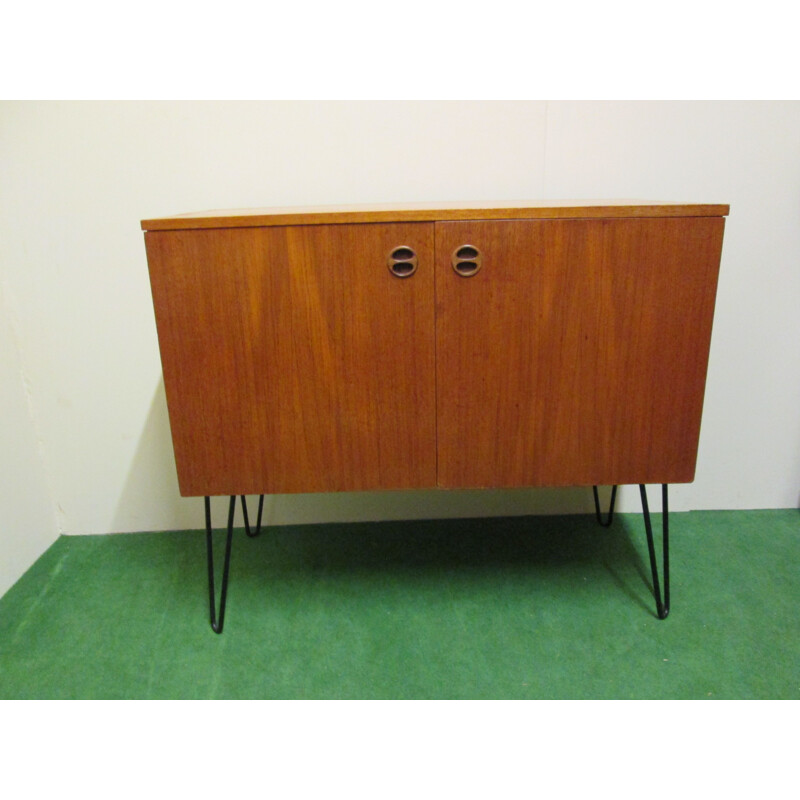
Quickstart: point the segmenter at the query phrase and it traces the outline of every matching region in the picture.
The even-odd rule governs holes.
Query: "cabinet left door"
[[[436,485],[433,223],[316,225],[147,232],[145,238],[166,395],[181,494],[185,496],[340,491],[431,487]],[[416,255],[416,272],[402,277],[411,267],[401,263],[397,276],[387,267],[389,254],[401,246]]]

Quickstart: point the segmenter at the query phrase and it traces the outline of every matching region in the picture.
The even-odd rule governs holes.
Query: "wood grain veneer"
[[[689,482],[694,476],[726,205],[606,201],[333,207],[206,212],[143,221],[168,408],[181,493],[186,496],[444,487],[448,488]],[[453,251],[466,243],[480,250],[480,270],[470,278],[457,275],[450,262]],[[387,254],[400,245],[416,250],[417,272],[400,279],[387,269]]]
[[[495,205],[482,203],[372,204],[345,206],[321,206],[226,210],[197,212],[141,221],[143,230],[174,230],[207,228],[393,222],[405,221],[414,222],[456,220],[548,218],[594,218],[688,216],[726,216],[730,207],[719,204],[695,204],[624,200],[610,201],[524,201]]]
[[[145,235],[168,407],[181,493],[185,495],[219,495],[428,487],[436,483],[433,246],[433,224],[391,224],[367,226],[350,225],[153,232]],[[402,244],[416,249],[420,263],[413,278],[397,279],[386,268],[387,252]]]
[[[694,475],[723,227],[721,218],[645,219],[436,223],[436,244],[438,435],[438,483],[445,487],[486,487],[689,482]],[[482,267],[474,277],[462,278],[451,269],[450,252],[467,242],[477,247],[482,253]]]

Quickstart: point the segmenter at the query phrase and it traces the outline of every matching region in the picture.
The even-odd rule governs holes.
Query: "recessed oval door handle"
[[[476,274],[480,269],[482,265],[482,254],[475,246],[468,244],[460,246],[453,251],[451,258],[452,266],[456,273],[463,277],[470,277]]]
[[[418,258],[416,252],[410,247],[404,245],[393,248],[387,256],[387,265],[391,273],[397,277],[404,278],[410,277],[416,272],[418,264]]]

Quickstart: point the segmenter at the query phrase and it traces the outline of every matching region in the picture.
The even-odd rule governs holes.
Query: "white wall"
[[[0,262],[6,295],[13,297],[17,316],[19,398],[23,373],[30,407],[29,435],[14,434],[2,457],[6,464],[27,463],[34,470],[22,493],[28,506],[47,508],[46,523],[37,511],[19,522],[22,537],[40,535],[55,508],[60,529],[67,534],[201,527],[200,501],[178,498],[141,230],[140,219],[205,208],[383,201],[633,198],[730,203],[696,483],[673,489],[674,508],[797,507],[800,476],[800,103],[756,102],[561,102],[188,102],[9,102],[0,104]],[[590,492],[513,492],[483,493],[406,493],[272,498],[266,507],[269,522],[590,510]],[[0,419],[0,430],[20,427],[21,407]],[[638,493],[629,490],[620,497],[620,509],[638,509]],[[2,487],[3,515],[13,496]]]
[[[0,597],[55,540],[58,534],[54,506],[54,493],[47,484],[42,457],[42,446],[31,413],[29,389],[21,364],[17,331],[18,323],[12,300],[7,296],[4,281],[0,281],[0,557]]]

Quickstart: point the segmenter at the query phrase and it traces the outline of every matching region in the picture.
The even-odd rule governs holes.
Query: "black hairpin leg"
[[[640,491],[651,565],[653,588],[656,604],[658,619],[665,619],[669,613],[670,605],[669,580],[669,534],[668,511],[668,489],[667,484],[662,484],[662,529],[664,598],[662,602],[650,516],[645,485],[640,484]]]
[[[612,524],[617,487],[615,484],[612,488],[609,510],[605,521],[603,521],[600,510],[598,491],[597,485],[593,485],[593,491],[597,522],[604,527],[608,527]]]
[[[235,504],[235,496],[230,497],[227,527],[227,533],[224,562],[220,596],[219,613],[218,617],[216,610],[216,596],[215,589],[212,533],[210,503],[210,497],[205,496],[205,505],[206,535],[207,548],[208,578],[211,628],[217,633],[221,633],[223,628],[229,573]]]
[[[259,498],[258,510],[256,528],[255,532],[252,532],[250,527],[245,495],[240,496],[246,532],[247,536],[253,538],[259,535],[261,531],[261,526],[264,498],[263,493]]]

